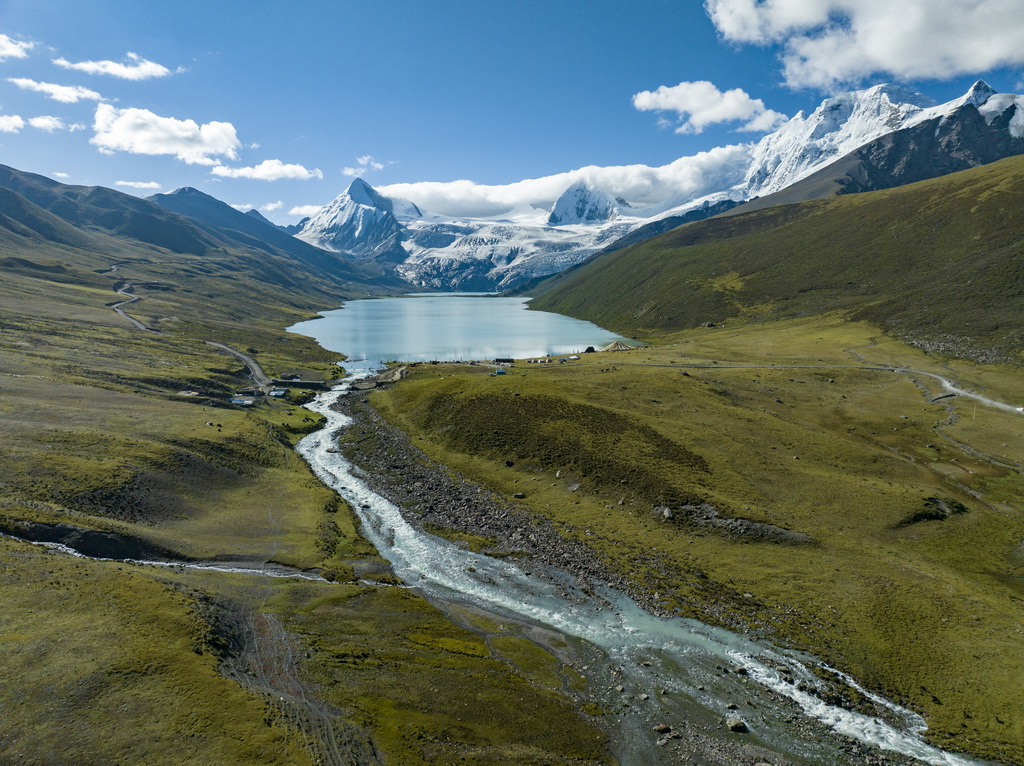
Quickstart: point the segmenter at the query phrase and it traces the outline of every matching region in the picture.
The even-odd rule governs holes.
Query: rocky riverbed
[[[795,703],[748,679],[740,668],[716,667],[717,676],[732,676],[737,698],[717,712],[684,695],[659,688],[636,688],[629,667],[587,668],[588,691],[572,692],[582,706],[601,708],[615,751],[620,751],[624,763],[763,764],[831,763],[903,766],[921,761],[877,750],[841,735],[803,714]],[[484,552],[498,556],[515,556],[525,570],[556,583],[551,569],[572,574],[583,585],[582,594],[605,585],[626,593],[654,614],[659,613],[651,593],[642,592],[582,542],[563,535],[552,522],[531,516],[526,509],[497,495],[429,459],[411,443],[407,435],[386,422],[359,391],[339,398],[334,408],[354,419],[353,425],[340,434],[338,449],[359,469],[359,476],[372,490],[401,507],[407,520],[422,531],[444,530],[448,536],[469,535],[476,543],[485,538]],[[787,730],[783,739],[815,743],[813,749],[830,753],[827,758],[791,759],[762,746],[736,722],[771,705],[784,711],[773,716]],[[854,705],[842,686],[824,683],[817,692],[833,704]],[[744,619],[729,619],[724,610],[720,624],[741,627]],[[632,739],[632,746],[622,750],[613,743]],[[649,743],[637,757],[636,740]]]

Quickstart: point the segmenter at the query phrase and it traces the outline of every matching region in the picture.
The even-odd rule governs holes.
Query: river
[[[911,758],[939,766],[962,766],[978,762],[929,746],[921,736],[927,727],[921,717],[860,687],[855,681],[816,660],[688,619],[657,618],[609,587],[596,595],[583,589],[566,574],[552,571],[538,577],[509,560],[486,557],[414,528],[394,504],[372,491],[334,447],[337,433],[352,421],[332,407],[354,381],[370,373],[380,360],[453,360],[566,353],[611,342],[618,337],[593,325],[550,314],[526,311],[526,300],[475,296],[434,295],[385,300],[355,301],[327,317],[288,328],[315,337],[323,346],[366,361],[345,364],[351,375],[340,389],[319,396],[308,408],[328,418],[326,428],[303,439],[298,448],[320,479],[340,493],[361,518],[364,533],[391,564],[395,573],[449,613],[468,607],[540,630],[551,631],[599,653],[603,667],[581,669],[591,684],[613,684],[631,699],[642,699],[649,709],[619,712],[615,753],[624,764],[662,763],[648,725],[659,716],[684,713],[718,722],[740,716],[767,751],[787,762],[829,764],[862,762],[837,750],[844,737],[896,755],[895,763]],[[873,701],[873,716],[826,703],[815,692],[822,669]],[[802,718],[841,737],[811,737],[793,720]],[[542,327],[556,328],[547,336]]]

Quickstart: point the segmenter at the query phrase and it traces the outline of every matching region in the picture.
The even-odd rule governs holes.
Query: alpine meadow
[[[0,7],[0,583],[0,764],[407,766],[456,763],[657,766],[955,766],[1024,764],[1024,94],[1024,0],[868,2],[739,0],[476,3],[173,3],[11,1]]]

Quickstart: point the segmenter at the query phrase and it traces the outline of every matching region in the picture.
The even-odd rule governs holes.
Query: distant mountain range
[[[748,149],[747,167],[740,177],[723,177],[721,190],[695,198],[669,198],[654,205],[638,206],[579,181],[568,187],[551,208],[515,218],[459,219],[433,215],[404,200],[385,198],[358,178],[348,190],[303,223],[297,237],[323,248],[381,264],[412,284],[439,289],[510,289],[538,277],[560,272],[604,249],[616,249],[687,222],[727,211],[753,209],[740,203],[756,200],[754,207],[891,187],[948,173],[1024,152],[1024,97],[998,93],[981,81],[962,97],[938,106],[925,96],[889,84],[828,98],[810,115],[801,112]]]
[[[312,295],[334,296],[401,289],[401,283],[394,275],[383,276],[349,258],[310,245],[190,187],[146,200],[104,187],[86,187],[63,184],[45,177],[0,165],[0,264],[6,269],[35,270],[44,259],[55,269],[82,274],[117,261],[165,261],[180,264],[181,278],[239,280],[246,279]]]
[[[962,97],[938,106],[926,97],[889,84],[830,97],[810,114],[799,113],[763,139],[744,148],[746,165],[723,175],[715,192],[698,197],[671,194],[654,204],[631,202],[581,180],[570,185],[548,209],[535,209],[509,217],[464,219],[435,215],[406,200],[382,195],[363,180],[355,179],[344,193],[296,226],[278,227],[254,210],[245,213],[190,187],[141,199],[100,187],[75,187],[8,168],[0,170],[0,214],[9,236],[94,247],[98,236],[121,238],[181,253],[204,254],[221,248],[262,254],[281,261],[283,274],[297,264],[340,281],[397,289],[410,285],[445,290],[508,290],[573,267],[600,253],[622,249],[686,223],[718,215],[734,215],[768,207],[843,194],[889,188],[993,162],[1004,157],[1024,153],[1024,97],[998,93],[981,81]]]

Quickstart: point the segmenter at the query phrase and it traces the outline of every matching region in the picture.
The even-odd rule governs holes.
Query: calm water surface
[[[581,352],[588,346],[600,347],[622,338],[594,324],[557,314],[527,310],[528,298],[461,294],[416,294],[397,298],[349,301],[340,309],[324,312],[323,318],[299,323],[287,329],[312,337],[324,348],[348,355],[353,360],[383,361],[480,360],[501,357],[521,358]]]

